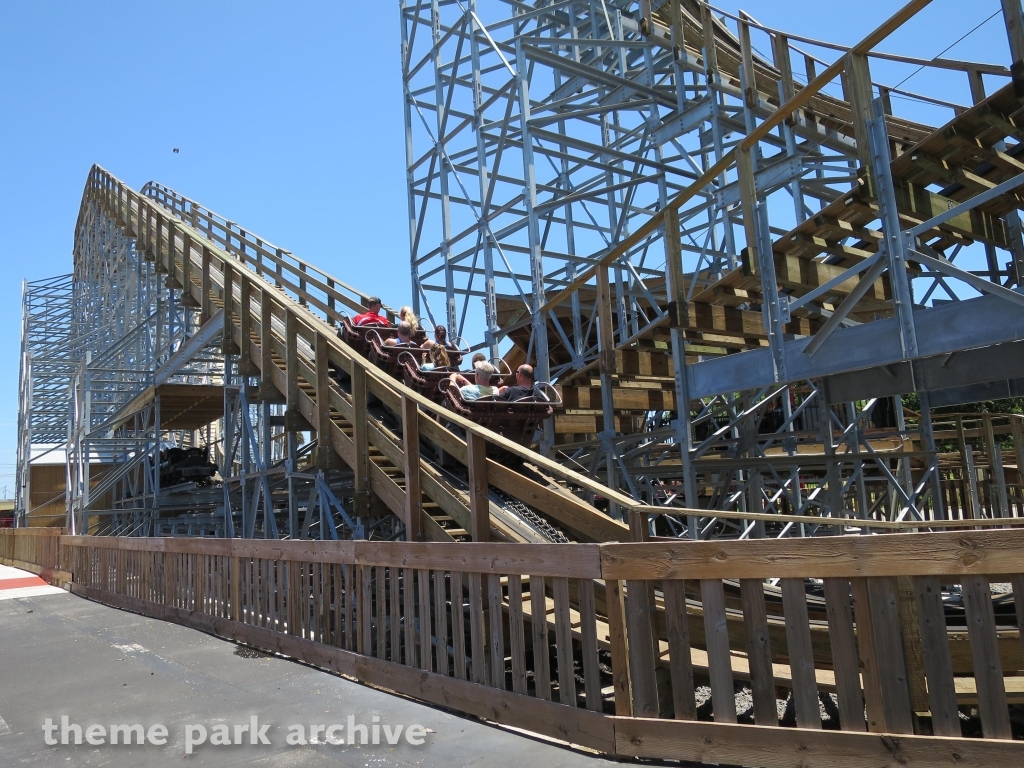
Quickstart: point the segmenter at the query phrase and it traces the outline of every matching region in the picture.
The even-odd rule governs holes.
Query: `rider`
[[[414,334],[420,328],[418,319],[410,306],[402,306],[399,311],[399,320],[408,322]]]
[[[498,391],[496,386],[491,386],[491,379],[497,376],[497,370],[490,362],[482,361],[474,364],[476,383],[472,383],[465,377],[458,373],[451,374],[450,380],[459,386],[463,399],[467,401],[495,395]]]
[[[403,320],[397,324],[397,337],[390,337],[384,341],[384,345],[389,346],[415,346],[412,338],[413,330],[409,322]]]
[[[352,324],[356,326],[377,326],[390,327],[389,321],[384,317],[380,315],[382,303],[380,298],[374,296],[368,298],[366,303],[367,311],[356,315],[352,320]]]
[[[529,398],[548,399],[535,388],[535,376],[534,369],[529,364],[523,364],[516,370],[516,385],[503,387],[499,391],[495,398],[511,402]]]
[[[423,362],[420,367],[422,371],[428,371],[444,367],[449,367],[451,364],[447,351],[441,344],[432,344],[423,356]]]

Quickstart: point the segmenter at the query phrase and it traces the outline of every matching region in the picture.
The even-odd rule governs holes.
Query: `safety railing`
[[[148,182],[141,192],[171,211],[212,242],[247,263],[260,275],[275,281],[277,287],[287,290],[302,304],[311,303],[322,311],[334,322],[338,321],[340,313],[349,310],[362,311],[368,296],[308,262],[244,229],[237,224],[157,182]],[[388,307],[386,313],[393,322],[396,312]]]
[[[219,539],[63,537],[63,567],[72,573],[72,590],[84,596],[286,655],[416,698],[616,755],[764,766],[818,765],[842,757],[844,766],[1017,764],[1024,755],[1016,722],[1024,690],[1024,662],[1016,600],[1024,593],[1023,532],[991,531],[765,541],[542,545],[247,541]]]

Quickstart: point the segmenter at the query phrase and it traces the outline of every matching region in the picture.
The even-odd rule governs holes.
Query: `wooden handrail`
[[[582,544],[515,544],[494,542],[438,543],[359,541],[273,541],[231,538],[61,536],[61,546],[90,547],[109,550],[258,558],[291,562],[317,562],[342,564],[593,579],[799,578],[999,575],[1024,571],[1019,555],[1024,549],[1024,530],[969,531],[895,534],[883,536],[818,537],[779,539]]]

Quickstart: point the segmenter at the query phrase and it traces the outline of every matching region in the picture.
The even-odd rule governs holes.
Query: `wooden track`
[[[583,488],[630,508],[633,500],[457,416],[405,387],[400,381],[380,371],[339,339],[335,328],[309,310],[312,306],[336,320],[341,318],[334,307],[302,289],[314,281],[304,266],[292,267],[269,251],[241,261],[220,249],[207,234],[185,226],[168,211],[122,185],[99,168],[93,169],[84,202],[102,204],[138,241],[140,250],[192,297],[204,320],[223,308],[225,315],[224,348],[238,354],[261,379],[257,397],[286,403],[305,428],[314,428],[322,441],[317,466],[346,466],[364,477],[365,501],[406,521],[428,541],[465,540],[474,529],[486,538],[516,542],[537,541],[528,531],[482,499],[479,503],[422,457],[417,468],[406,466],[407,447],[401,433],[389,428],[379,414],[367,406],[369,395],[401,422],[415,417],[420,440],[467,466],[473,462],[465,440],[439,422],[482,436],[486,443],[524,462],[520,467],[485,457],[487,483],[526,504],[578,541],[628,540],[628,526],[611,519],[566,489]],[[413,470],[421,496],[412,503],[413,519],[406,490]],[[328,374],[331,368],[349,379],[348,389],[341,388]],[[362,404],[354,394],[355,381],[360,381]],[[481,514],[488,524],[473,523]],[[418,406],[408,412],[403,403]]]
[[[717,67],[727,85],[740,92],[740,67],[742,63],[741,46],[734,34],[713,14],[704,16],[698,3],[691,0],[681,0],[685,51],[703,65],[703,51],[709,43],[704,27],[706,21],[711,21]],[[823,135],[830,131],[853,138],[853,118],[850,105],[841,99],[822,93],[813,96],[808,104],[795,119],[795,126],[811,134]],[[753,58],[758,103],[764,105],[766,111],[779,106],[779,81],[788,84],[782,73],[759,56]],[[890,135],[902,145],[909,146],[919,142],[929,135],[931,129],[927,126],[894,116],[888,116],[886,120]],[[666,3],[653,16],[654,23],[666,32],[672,25],[670,3]],[[793,87],[798,91],[802,85],[793,82]]]

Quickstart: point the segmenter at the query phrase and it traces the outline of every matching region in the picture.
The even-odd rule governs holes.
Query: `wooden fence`
[[[375,686],[615,755],[763,766],[986,766],[1024,762],[1024,744],[1012,740],[1024,701],[1024,653],[1012,598],[1024,591],[1023,532],[1004,530],[758,541],[603,544],[397,543],[61,537],[58,555],[74,592],[111,605],[182,624],[343,673]]]
[[[60,538],[65,530],[60,528],[26,528],[22,529],[0,529],[0,562],[22,568],[27,568],[37,573],[43,570],[58,570],[60,565]]]
[[[1016,414],[980,413],[955,414],[934,415],[934,435],[942,450],[955,450],[940,457],[940,469],[944,478],[942,483],[945,509],[950,519],[1003,518],[1024,516],[1024,496],[1019,469],[1024,463],[1024,416]],[[1002,447],[1001,443],[1008,436],[1012,438],[1011,446]]]

